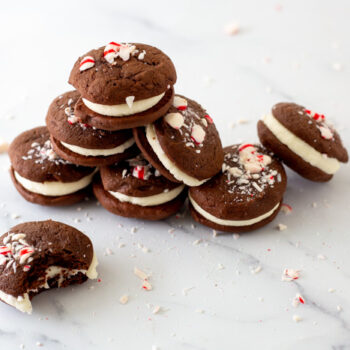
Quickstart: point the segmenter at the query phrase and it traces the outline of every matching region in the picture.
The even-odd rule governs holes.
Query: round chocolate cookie
[[[147,126],[134,129],[134,136],[137,144],[149,162],[165,177],[174,182],[180,182],[190,186],[198,186],[209,179],[220,171],[223,160],[223,152],[220,138],[212,119],[200,105],[196,102],[180,95],[176,95],[172,106],[164,117]]]
[[[22,133],[14,139],[9,149],[9,154],[11,162],[11,176],[16,188],[25,199],[33,203],[44,205],[69,205],[77,202],[85,198],[89,192],[88,188],[93,178],[96,169],[89,167],[84,167],[78,166],[60,158],[53,150],[51,145],[49,132],[46,127],[38,127]]]
[[[121,44],[112,42],[105,46],[92,50],[78,59],[71,72],[69,81],[82,95],[77,104],[75,113],[83,122],[104,130],[120,130],[145,125],[154,121],[163,115],[171,105],[174,93],[173,88],[177,78],[174,66],[170,58],[157,48],[143,44]]]
[[[174,183],[165,178],[144,159],[141,154],[137,157],[117,164],[112,166],[102,167],[100,173],[101,179],[95,182],[93,186],[94,193],[97,198],[104,207],[111,212],[120,216],[137,218],[149,220],[158,220],[163,219],[177,212],[180,208],[185,200],[186,194],[185,185]]]
[[[41,292],[51,288],[58,288],[85,282],[88,278],[93,279],[97,278],[96,268],[98,264],[93,248],[92,243],[88,237],[73,227],[57,222],[49,220],[23,223],[12,228],[0,237],[0,300],[14,307],[23,312],[32,313],[31,298]]]
[[[348,162],[348,155],[346,150],[343,146],[339,135],[334,129],[326,120],[324,115],[313,112],[299,105],[292,103],[278,103],[272,109],[271,113],[265,116],[258,123],[258,132],[261,143],[268,149],[274,152],[285,164],[305,178],[314,181],[322,182],[329,181],[340,166],[340,162]]]
[[[272,221],[279,211],[287,183],[286,175],[282,164],[260,146],[249,144],[231,146],[224,148],[225,156],[221,172],[207,182],[200,186],[190,188],[189,193],[191,215],[196,221],[217,230],[237,233],[255,230]]]
[[[46,119],[47,127],[51,135],[51,140],[54,151],[62,158],[76,164],[86,166],[97,166],[108,165],[137,155],[139,152],[135,143],[131,130],[116,131],[114,132],[98,129],[82,122],[79,118],[75,116],[74,109],[76,103],[80,96],[77,91],[70,91],[56,98],[50,105]]]

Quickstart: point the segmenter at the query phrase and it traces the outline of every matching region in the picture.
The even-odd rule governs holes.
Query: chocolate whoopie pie
[[[100,172],[101,180],[94,183],[93,188],[95,195],[102,205],[104,207],[111,212],[120,216],[137,218],[149,220],[158,220],[163,219],[177,212],[182,205],[186,197],[186,190],[184,184],[174,183],[165,178],[144,159],[141,154],[137,157],[117,164],[117,165],[102,167]]]
[[[45,205],[69,205],[77,202],[85,198],[89,193],[88,188],[96,171],[96,168],[78,166],[60,158],[54,151],[51,144],[49,132],[46,127],[38,127],[24,132],[15,138],[11,144],[9,150],[9,156],[12,164],[10,172],[14,184],[19,193],[28,201],[38,204]]]
[[[172,106],[164,117],[145,127],[136,128],[133,130],[136,143],[143,153],[146,159],[165,177],[174,182],[178,182],[183,183],[189,186],[197,186],[205,182],[220,171],[223,160],[223,152],[220,138],[212,119],[202,107],[196,102],[180,95],[176,95]]]
[[[52,103],[49,108],[46,120],[47,127],[51,135],[51,140],[54,151],[62,158],[76,164],[86,166],[97,166],[108,165],[137,155],[139,151],[135,143],[131,130],[123,130],[114,132],[102,130],[81,122],[74,114],[74,106],[81,95],[76,91],[70,91],[56,98]]]
[[[258,132],[261,143],[268,149],[274,152],[285,164],[305,178],[314,181],[322,182],[329,181],[340,167],[340,162],[348,162],[348,154],[346,150],[343,146],[339,135],[332,126],[326,120],[325,116],[314,112],[294,103],[279,103],[272,107],[271,113],[265,116],[258,123]]]
[[[109,130],[121,130],[148,124],[165,114],[171,105],[174,93],[173,86],[177,80],[175,68],[170,58],[157,48],[143,44],[121,44],[112,42],[107,45],[98,49],[91,50],[77,60],[71,72],[69,81],[79,92],[81,96],[75,107],[75,115],[85,123],[100,129]]]
[[[32,310],[31,299],[41,292],[53,288],[66,287],[73,284],[79,284],[85,282],[88,278],[93,279],[97,278],[96,268],[98,264],[93,248],[92,243],[88,237],[73,227],[57,222],[49,220],[23,223],[12,228],[0,237],[0,300],[22,311],[30,314]]]
[[[235,145],[224,148],[225,156],[221,172],[203,185],[189,189],[190,209],[193,218],[200,223],[220,231],[235,232],[243,232],[255,230],[265,225],[274,219],[280,209],[287,182],[286,174],[281,163],[260,146],[249,144]]]

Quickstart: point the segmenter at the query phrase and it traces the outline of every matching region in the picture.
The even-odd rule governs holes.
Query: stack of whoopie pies
[[[231,232],[242,232],[256,229],[270,222],[277,214],[281,206],[287,182],[286,174],[280,160],[304,177],[314,181],[328,181],[339,168],[339,162],[348,162],[348,156],[338,134],[323,116],[292,103],[282,103],[274,106],[271,113],[258,122],[258,133],[263,146],[249,143],[237,144],[223,148],[212,118],[201,105],[187,97],[175,94],[176,70],[170,58],[157,48],[143,44],[121,44],[112,42],[105,46],[90,51],[78,59],[72,69],[69,80],[76,90],[64,93],[56,98],[49,107],[46,119],[46,127],[40,127],[24,132],[13,141],[9,152],[12,165],[11,171],[13,182],[20,193],[31,202],[46,205],[67,205],[81,200],[87,195],[91,182],[95,196],[106,209],[117,215],[153,220],[163,219],[177,212],[188,195],[191,214],[195,220],[214,229]]]

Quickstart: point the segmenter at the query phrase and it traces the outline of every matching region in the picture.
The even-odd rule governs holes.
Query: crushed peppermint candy
[[[164,119],[172,128],[177,129],[177,130],[181,128],[184,123],[184,118],[182,114],[180,113],[168,113],[164,118]]]
[[[295,297],[294,297],[292,301],[292,305],[293,307],[297,307],[301,304],[305,304],[305,300],[298,292]]]
[[[284,202],[281,206],[281,210],[284,214],[289,215],[292,211],[292,207],[289,205],[285,203]]]
[[[29,264],[32,262],[32,255],[35,251],[35,249],[25,241],[26,234],[22,233],[13,233],[9,232],[3,239],[2,245],[0,245],[0,265],[5,265],[5,269],[10,269],[11,267],[16,274],[17,269],[17,265],[22,265],[26,264],[23,268],[23,272],[29,271],[31,267]]]
[[[80,64],[79,69],[81,72],[91,68],[94,67],[95,63],[95,61],[93,57],[91,56],[87,56],[83,58]]]
[[[332,126],[328,123],[327,122],[325,116],[322,114],[316,113],[310,110],[306,109],[302,111],[299,111],[301,115],[305,115],[311,118],[316,121],[317,127],[321,133],[321,137],[327,140],[334,140],[334,132]]]
[[[206,133],[202,127],[200,125],[196,124],[192,127],[191,134],[191,138],[197,145],[202,144],[205,138]]]
[[[239,24],[237,22],[233,22],[228,24],[225,26],[225,33],[230,36],[233,36],[238,34],[240,30]]]
[[[130,56],[137,52],[136,47],[135,45],[127,44],[120,44],[115,42],[111,42],[105,47],[103,56],[106,61],[112,65],[115,65],[116,63],[115,59],[119,57],[124,61],[128,61],[130,58]]]
[[[124,295],[120,297],[119,302],[123,305],[127,304],[129,300],[129,296],[128,295]]]
[[[43,145],[37,142],[32,142],[31,147],[28,151],[26,156],[22,156],[23,161],[24,160],[35,159],[35,164],[43,164],[45,160],[46,161],[54,162],[56,165],[63,164],[71,164],[71,163],[67,161],[60,158],[54,151],[52,147],[51,142],[50,140],[46,140]]]
[[[280,223],[277,225],[277,229],[280,231],[285,231],[287,229],[287,225]]]
[[[286,269],[288,268],[284,269],[282,276],[282,281],[286,281],[288,282],[299,279],[300,275],[300,271],[299,270],[291,269]]]
[[[130,175],[139,179],[144,180],[148,180],[152,175],[158,177],[162,175],[158,171],[154,169],[150,163],[149,163],[141,154],[136,157],[128,160],[125,162],[127,162],[129,166],[128,168],[124,168],[122,172],[122,178],[125,178]]]
[[[173,106],[178,109],[178,110],[183,111],[187,109],[188,103],[186,99],[176,95],[174,98],[173,102]]]
[[[135,96],[128,96],[128,98],[127,96],[125,100],[126,102],[126,103],[131,110],[132,107],[134,102]]]
[[[232,146],[232,151],[227,152],[224,157],[224,162],[222,166],[222,171],[226,176],[225,182],[229,193],[248,196],[248,200],[255,195],[262,192],[268,187],[273,188],[275,184],[282,181],[281,174],[279,174],[277,170],[271,169],[270,166],[272,159],[268,154],[262,153],[258,149],[257,147],[251,144],[243,144],[239,146]],[[237,201],[247,200],[238,196]]]

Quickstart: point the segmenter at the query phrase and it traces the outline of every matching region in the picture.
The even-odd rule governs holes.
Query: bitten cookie
[[[121,44],[112,42],[104,47],[90,51],[78,59],[71,72],[69,82],[78,90],[82,97],[77,103],[75,109],[75,115],[84,122],[97,128],[107,130],[115,130],[126,129],[151,123],[166,113],[171,105],[174,93],[173,88],[177,78],[174,66],[170,58],[157,48],[143,44]]]
[[[286,175],[282,164],[260,146],[249,144],[231,146],[224,148],[225,155],[221,173],[199,187],[193,187],[189,189],[190,209],[193,218],[200,223],[220,231],[235,232],[243,232],[255,230],[265,225],[274,219],[280,208],[287,181]]]
[[[310,180],[322,182],[329,181],[340,167],[340,162],[348,162],[348,155],[346,150],[343,146],[339,135],[334,129],[326,120],[324,115],[312,112],[299,105],[292,103],[279,103],[274,106],[270,114],[264,116],[262,120],[258,122],[258,132],[261,143],[268,149],[274,152],[288,166],[302,176]]]
[[[0,300],[22,311],[30,314],[32,311],[31,298],[37,294],[51,288],[67,287],[72,284],[79,284],[85,282],[88,278],[93,279],[97,278],[96,268],[98,264],[90,239],[81,232],[74,228],[65,224],[49,220],[50,221],[32,222],[22,223],[12,228],[0,237]]]
[[[99,166],[112,164],[119,161],[133,157],[139,153],[134,140],[131,130],[123,130],[114,132],[102,130],[81,122],[79,118],[74,115],[74,107],[80,96],[77,91],[70,91],[56,98],[52,103],[49,108],[46,120],[47,127],[51,135],[51,141],[54,151],[62,158],[76,164],[86,166]]]
[[[197,186],[205,182],[220,171],[223,159],[223,152],[220,138],[212,119],[202,107],[196,102],[180,95],[176,95],[172,106],[164,117],[145,127],[134,129],[134,136],[137,144],[149,162],[165,177],[172,181],[183,183],[189,186]]]
[[[77,202],[85,198],[89,192],[87,188],[92,181],[94,175],[97,170],[90,167],[84,167],[78,166],[60,158],[53,150],[51,145],[49,132],[46,127],[38,127],[22,133],[14,139],[9,149],[9,154],[11,162],[11,176],[14,184],[19,193],[27,200],[33,203],[44,205],[69,205]]]
[[[141,154],[137,157],[113,166],[102,167],[100,173],[102,181],[96,181],[93,186],[94,193],[97,198],[104,207],[111,212],[120,216],[138,218],[149,220],[158,220],[163,219],[177,212],[180,208],[185,200],[186,194],[185,185],[172,182],[165,178],[144,159]]]

